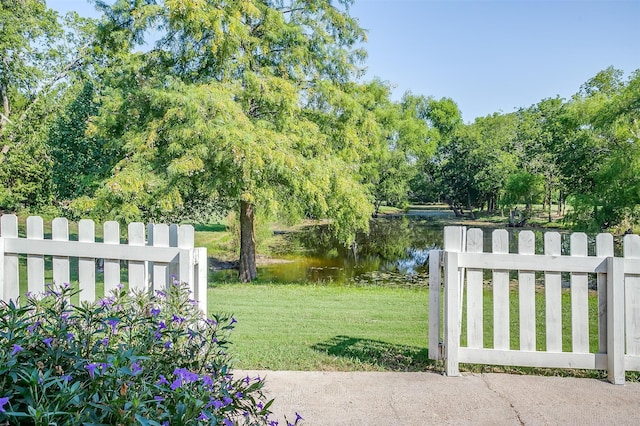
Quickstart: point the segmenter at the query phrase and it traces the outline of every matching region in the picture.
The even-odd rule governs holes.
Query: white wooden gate
[[[445,227],[444,251],[432,252],[430,256],[430,313],[429,354],[432,359],[443,359],[447,376],[458,376],[460,362],[486,364],[558,368],[596,369],[607,370],[609,381],[623,385],[626,370],[640,371],[640,235],[624,236],[624,257],[614,257],[613,237],[609,234],[598,234],[595,244],[595,255],[589,256],[587,234],[575,233],[570,235],[570,254],[561,255],[561,235],[556,232],[544,233],[544,254],[535,254],[535,239],[533,231],[521,231],[517,236],[519,253],[509,253],[509,237],[506,229],[492,232],[492,252],[483,252],[484,237],[482,230],[459,227]],[[563,352],[562,293],[562,273],[569,274],[571,321],[571,350]],[[596,281],[598,302],[597,323],[598,348],[594,351],[589,348],[589,273]],[[484,328],[488,320],[483,317],[483,291],[487,287],[492,293],[493,304],[492,311],[493,346],[489,348],[484,339]],[[537,322],[536,317],[536,284],[544,294],[544,331],[546,347],[541,350],[536,345]],[[519,335],[514,348],[511,343],[510,295],[512,286],[517,287]],[[461,346],[461,326],[464,315],[466,322],[466,346]],[[444,304],[440,300],[442,277],[444,282]],[[441,307],[444,308],[444,325],[440,322]],[[485,283],[485,270],[488,277]]]
[[[80,301],[94,301],[96,297],[96,260],[101,260],[104,274],[104,293],[109,294],[121,281],[121,261],[127,262],[129,290],[156,290],[163,289],[172,282],[173,277],[181,282],[188,283],[200,308],[206,312],[207,300],[207,257],[206,248],[194,248],[194,228],[190,225],[175,225],[132,223],[128,225],[127,244],[120,244],[120,223],[112,221],[104,223],[103,242],[96,242],[94,221],[85,219],[78,222],[78,241],[69,241],[69,228],[67,219],[57,218],[52,221],[51,239],[44,239],[44,220],[37,216],[28,217],[26,223],[26,238],[19,237],[18,218],[14,215],[1,215],[0,220],[0,298],[5,301],[16,300],[20,294],[20,255],[26,255],[27,288],[31,292],[43,292],[45,287],[45,256],[51,256],[53,283],[60,285],[70,282],[70,267],[72,262],[77,262]]]

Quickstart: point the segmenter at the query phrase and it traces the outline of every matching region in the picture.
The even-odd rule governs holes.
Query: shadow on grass
[[[329,340],[310,346],[314,350],[332,356],[337,356],[355,360],[359,362],[380,368],[387,371],[404,372],[411,372],[430,371],[435,369],[435,361],[428,359],[428,349],[411,346],[390,344],[381,341],[343,336],[335,336]]]

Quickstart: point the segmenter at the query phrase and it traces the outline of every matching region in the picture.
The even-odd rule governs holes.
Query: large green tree
[[[454,148],[450,143],[464,126],[458,106],[451,98],[443,98],[439,100],[431,98],[421,100],[413,105],[417,112],[417,116],[427,123],[427,130],[425,139],[417,151],[416,173],[410,184],[411,196],[415,201],[421,202],[446,201],[452,206],[455,202],[449,197],[449,191],[443,187],[451,181],[444,179],[443,171],[450,159],[450,148]],[[454,208],[456,215],[460,213],[459,209]]]
[[[62,19],[41,0],[9,0],[0,2],[0,208],[12,210],[22,207],[35,207],[50,204],[52,195],[51,170],[53,166],[46,141],[50,126],[69,100],[67,88],[72,85],[73,76],[90,55],[89,31],[90,21],[81,19],[74,13]]]
[[[640,116],[640,72],[633,73],[626,82],[622,80],[622,72],[613,68],[607,68],[583,85],[579,94],[574,97],[566,112],[568,127],[571,131],[569,141],[572,147],[565,150],[561,159],[566,171],[566,178],[572,185],[572,195],[574,211],[568,218],[577,226],[596,230],[621,227],[623,231],[636,224],[640,213],[640,151],[638,147],[640,135],[640,126],[638,120]],[[574,163],[573,170],[570,162]]]
[[[382,205],[401,207],[407,204],[411,181],[417,172],[416,164],[420,156],[432,155],[434,144],[427,144],[428,129],[427,124],[421,117],[426,102],[425,98],[406,93],[400,102],[391,102],[390,97],[390,86],[376,80],[364,86],[363,97],[359,102],[374,112],[378,130],[378,137],[372,140],[368,156],[364,157],[363,172],[365,181],[374,199],[375,215]]]
[[[372,209],[366,188],[362,185],[359,164],[376,134],[375,115],[355,100],[361,86],[351,82],[357,73],[356,65],[364,53],[354,47],[364,39],[364,32],[347,12],[350,1],[340,1],[337,6],[327,0],[166,1],[162,3],[120,0],[111,5],[97,1],[106,14],[102,26],[103,46],[119,51],[108,77],[110,89],[103,94],[96,135],[118,141],[124,155],[98,194],[96,207],[102,214],[127,220],[138,218],[172,218],[206,199],[213,207],[238,209],[241,230],[240,279],[248,282],[256,277],[253,221],[257,212],[284,212],[292,219],[303,217],[331,217],[333,231],[348,245],[358,229],[366,229]],[[148,30],[158,31],[159,41],[146,52],[131,53]]]
[[[552,222],[552,213],[551,208],[555,193],[557,194],[558,212],[559,215],[566,196],[566,188],[564,184],[560,161],[560,154],[565,148],[564,143],[567,138],[567,130],[564,125],[565,121],[563,116],[566,105],[561,98],[557,97],[543,100],[528,108],[522,109],[517,113],[519,120],[517,142],[517,148],[520,152],[518,168],[526,173],[540,176],[544,189],[543,204],[547,206],[548,222]]]

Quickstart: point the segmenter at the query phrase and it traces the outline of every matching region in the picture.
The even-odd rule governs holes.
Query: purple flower
[[[66,311],[61,314],[61,318],[63,321],[67,321],[68,317],[69,319],[70,314],[71,313]]]
[[[158,382],[155,384],[160,385],[166,384],[168,385],[169,383],[164,375],[161,374],[160,373]]]
[[[154,400],[158,402],[164,401],[165,399],[164,397],[160,396],[154,396]]]
[[[75,336],[71,333],[67,333],[67,341],[70,342]]]
[[[232,426],[234,425],[233,421],[228,418],[225,418],[224,421],[224,425],[227,426]]]
[[[159,331],[155,331],[154,336],[155,340],[160,340],[162,336],[160,332]]]
[[[235,395],[237,399],[242,399],[243,397],[243,393],[241,392],[237,392],[236,395]]]
[[[213,406],[215,410],[217,410],[223,407],[224,405],[222,402],[222,401],[215,399],[211,399],[209,403],[207,404],[207,408]]]
[[[229,405],[232,404],[233,400],[233,399],[227,396],[226,395],[223,399],[223,401],[225,405]]]
[[[119,319],[115,318],[111,318],[106,320],[106,322],[111,326],[112,332],[114,335],[116,332],[117,326],[120,321]]]
[[[182,378],[178,378],[173,381],[174,382],[170,385],[170,389],[174,391],[182,386]]]
[[[168,341],[164,343],[164,348],[167,349],[171,348],[172,342],[170,341]]]
[[[116,288],[121,290],[122,288],[123,290],[124,286],[122,283],[120,283],[116,285]]]
[[[237,323],[237,321],[233,316],[230,323],[230,325],[234,325],[232,324]]]
[[[250,384],[250,380],[251,380],[249,376],[248,375],[244,378],[244,382],[248,385]]]
[[[24,295],[28,298],[31,298],[33,295],[33,293],[29,291]]]
[[[0,399],[0,413],[4,413],[5,412],[4,405],[6,405],[9,401],[9,397],[3,397],[1,398]]]
[[[196,382],[199,378],[198,374],[196,373],[191,372],[185,368],[176,368],[173,374],[182,379],[186,381],[187,383]]]
[[[89,363],[91,364],[87,364],[85,367],[88,371],[91,378],[93,379],[94,377],[95,371],[98,366],[98,364],[94,363]]]
[[[27,327],[27,331],[30,333],[33,333],[41,324],[41,322],[40,321],[36,321],[35,323]]]
[[[53,338],[49,337],[47,338],[45,338],[42,340],[45,345],[50,348],[53,340]]]
[[[13,349],[11,353],[12,356],[17,354],[19,352],[23,350],[23,349],[24,348],[17,344],[14,344],[13,347]]]
[[[72,376],[69,374],[61,376],[61,379],[66,382],[68,383],[69,382],[72,380]]]
[[[153,308],[151,311],[151,315],[154,317],[158,316],[160,313],[160,309],[158,308]]]
[[[103,346],[108,346],[109,342],[109,339],[108,338],[104,338],[100,340],[101,344],[105,345]]]
[[[105,308],[110,306],[114,303],[114,299],[110,297],[106,298],[102,298],[99,302],[100,307]]]
[[[209,419],[209,417],[203,412],[202,411],[199,417],[197,417],[197,420],[204,421],[208,421]]]
[[[100,367],[102,372],[104,373],[108,368],[113,366],[113,364],[109,363],[100,363]]]
[[[278,421],[273,420],[273,422],[272,420],[269,424],[269,426],[278,426]]]
[[[156,295],[160,297],[166,297],[166,293],[165,292],[160,290],[156,290]]]
[[[166,329],[166,325],[164,321],[159,321],[158,326],[158,330]]]
[[[138,362],[134,362],[131,366],[131,370],[133,375],[135,375],[143,370],[141,366],[140,366]]]
[[[185,318],[183,317],[179,317],[174,314],[172,320],[173,322],[177,322],[178,324],[182,324],[184,322]]]
[[[264,406],[263,406],[262,402],[259,401],[256,405],[259,410],[262,410]]]
[[[214,382],[212,377],[208,375],[204,375],[202,378],[202,381],[204,385],[212,387]]]

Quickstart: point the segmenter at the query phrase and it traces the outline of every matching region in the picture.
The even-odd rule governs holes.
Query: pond
[[[363,282],[367,283],[384,280],[387,285],[397,280],[402,284],[412,283],[421,284],[426,278],[429,251],[442,245],[442,227],[434,224],[433,220],[401,216],[390,218],[371,219],[369,234],[358,234],[354,246],[346,247],[333,238],[327,225],[317,225],[306,228],[302,231],[285,235],[285,243],[276,255],[290,262],[264,266],[259,269],[259,274],[262,279],[290,282],[304,281],[309,282],[342,284]]]
[[[304,228],[300,231],[283,234],[283,243],[274,249],[273,256],[283,261],[261,266],[257,270],[261,280],[280,282],[308,282],[329,285],[349,285],[428,286],[428,260],[430,250],[442,248],[443,242],[443,221],[438,219],[452,214],[444,211],[405,215],[389,216],[372,219],[370,223],[370,233],[358,235],[353,247],[345,247],[333,238],[327,225],[317,225]],[[517,235],[523,228],[502,228],[509,231],[510,252],[517,253]],[[497,228],[480,227],[484,232],[484,251],[491,251],[491,231]],[[536,253],[543,253],[543,229],[533,229],[536,237]],[[233,271],[216,272],[214,279],[233,279],[237,272]],[[562,253],[568,255],[569,248],[568,233],[562,230]],[[591,236],[590,255],[594,251]]]

